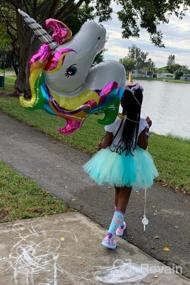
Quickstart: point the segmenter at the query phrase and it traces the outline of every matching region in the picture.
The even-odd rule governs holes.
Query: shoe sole
[[[101,245],[106,248],[114,250],[114,248],[115,250],[117,246],[111,246],[103,242],[102,241]]]

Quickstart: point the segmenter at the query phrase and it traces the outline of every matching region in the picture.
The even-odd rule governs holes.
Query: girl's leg
[[[116,201],[115,205],[115,210],[118,210],[125,214],[126,208],[128,204],[131,193],[132,188],[130,187],[126,187],[124,188],[116,188],[115,194],[116,196],[115,201]],[[124,232],[126,228],[126,224],[123,218],[123,222],[122,225],[117,228],[116,233],[117,236],[123,236]]]
[[[131,193],[132,187],[115,187],[115,204],[116,210],[121,211],[123,213],[125,213],[127,205],[128,205],[129,200]]]
[[[121,188],[117,187],[115,187],[115,210],[117,207],[119,194]]]
[[[115,198],[116,206],[112,220],[110,226],[108,230],[108,233],[110,233],[113,235],[115,235],[117,228],[123,225],[124,219],[124,215],[129,199],[131,192],[132,187],[116,187],[116,194]]]
[[[102,245],[109,248],[114,249],[116,248],[116,242],[115,238],[116,230],[123,225],[124,221],[124,215],[130,196],[132,188],[122,187],[124,188],[116,187],[115,190],[116,190],[115,195],[115,203],[116,209],[115,209],[113,217],[106,236],[103,240],[102,243]]]

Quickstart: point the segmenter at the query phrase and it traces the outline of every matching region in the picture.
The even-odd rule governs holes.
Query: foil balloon
[[[25,21],[43,43],[38,51],[31,58],[29,64],[30,71],[29,80],[29,84],[31,92],[31,97],[28,101],[24,96],[20,96],[20,102],[22,106],[33,110],[38,109],[42,109],[53,115],[63,117],[66,121],[65,127],[59,129],[59,132],[66,135],[74,132],[81,127],[85,119],[91,114],[104,113],[104,118],[98,120],[102,125],[110,124],[115,120],[118,113],[121,98],[124,91],[126,76],[123,65],[115,61],[108,61],[92,66],[95,57],[104,47],[106,36],[106,31],[103,26],[93,21],[89,21],[85,22],[78,33],[72,38],[72,33],[68,27],[60,21],[53,19],[49,19],[45,21],[45,27],[52,30],[52,35],[48,34],[37,22],[24,12],[20,10],[18,12],[22,15]]]

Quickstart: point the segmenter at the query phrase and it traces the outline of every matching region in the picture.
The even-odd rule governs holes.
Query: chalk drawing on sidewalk
[[[143,266],[140,264],[132,263],[131,260],[115,260],[112,266],[104,267],[100,267],[100,269],[96,272],[95,273],[95,280],[108,284],[119,284],[139,281],[145,278],[149,275],[158,272],[158,268],[154,267],[147,266]]]
[[[115,260],[112,265],[109,264],[105,266],[95,265],[96,257],[84,254],[80,257],[77,253],[77,250],[80,246],[80,238],[76,232],[63,230],[51,230],[46,231],[42,229],[40,225],[26,224],[18,223],[13,226],[12,231],[15,232],[16,243],[12,247],[8,256],[0,256],[0,272],[8,272],[11,274],[12,284],[17,285],[61,285],[65,283],[64,281],[69,280],[71,284],[75,285],[84,284],[90,285],[105,284],[120,284],[142,280],[152,273],[156,273],[157,270],[148,268],[144,268],[139,264],[133,263],[128,260]],[[72,244],[72,252],[70,246],[64,247],[65,239]],[[80,266],[86,263],[85,267]],[[81,270],[83,267],[84,271]]]
[[[64,241],[64,234],[69,235],[69,236],[73,243],[78,243],[78,238],[76,234],[70,231],[60,230],[48,230],[48,236],[46,231],[42,231],[39,227],[34,227],[32,223],[27,226],[20,224],[15,224],[12,229],[18,237],[18,242],[14,244],[6,261],[8,266],[7,270],[13,271],[13,281],[15,285],[59,285],[58,280],[61,275],[66,278],[68,277],[72,282],[72,284],[76,284],[76,277],[63,268],[59,262],[59,256],[63,257],[64,255],[60,255],[61,250],[60,249]],[[23,230],[27,230],[27,234],[23,234]],[[65,254],[66,258],[70,255]],[[40,283],[36,280],[40,279]],[[38,241],[40,236],[40,242]]]
[[[47,240],[37,243],[31,242],[33,241],[28,241],[31,235],[24,238],[16,244],[14,246],[9,256],[9,263],[13,271],[15,284],[19,284],[19,279],[24,279],[27,285],[31,284],[35,284],[35,278],[38,274],[51,272],[51,277],[47,274],[46,282],[50,284],[56,284],[57,273],[60,269],[57,263],[58,255],[58,251],[60,247],[60,241],[54,238],[48,238]],[[51,281],[54,283],[49,283],[51,278]]]

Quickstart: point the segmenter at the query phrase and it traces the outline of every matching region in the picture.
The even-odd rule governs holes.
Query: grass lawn
[[[0,87],[0,94],[2,91],[2,93],[6,92],[7,93],[11,92],[13,89],[13,88],[15,81],[15,75],[8,75],[10,76],[5,76],[5,84],[4,88]]]
[[[68,206],[62,201],[58,199],[52,195],[41,189],[39,187],[36,183],[27,179],[17,172],[12,169],[7,165],[4,162],[0,161],[0,222],[4,222],[11,221],[18,219],[32,218],[42,216],[54,214],[58,213],[62,213],[68,210]]]
[[[24,122],[31,126],[35,127],[57,139],[65,142],[78,149],[91,154],[91,153],[95,152],[97,144],[100,139],[104,134],[103,127],[96,122],[97,118],[95,115],[88,118],[80,130],[71,136],[65,136],[61,135],[57,132],[57,128],[64,126],[64,119],[54,117],[49,115],[43,111],[39,111],[31,112],[21,107],[18,102],[18,99],[6,97],[0,97],[0,109],[19,120]],[[160,179],[165,183],[175,188],[179,188],[190,192],[190,177],[189,173],[190,157],[190,141],[184,141],[180,139],[152,134],[150,138],[150,145],[149,149],[154,158],[160,174]]]

